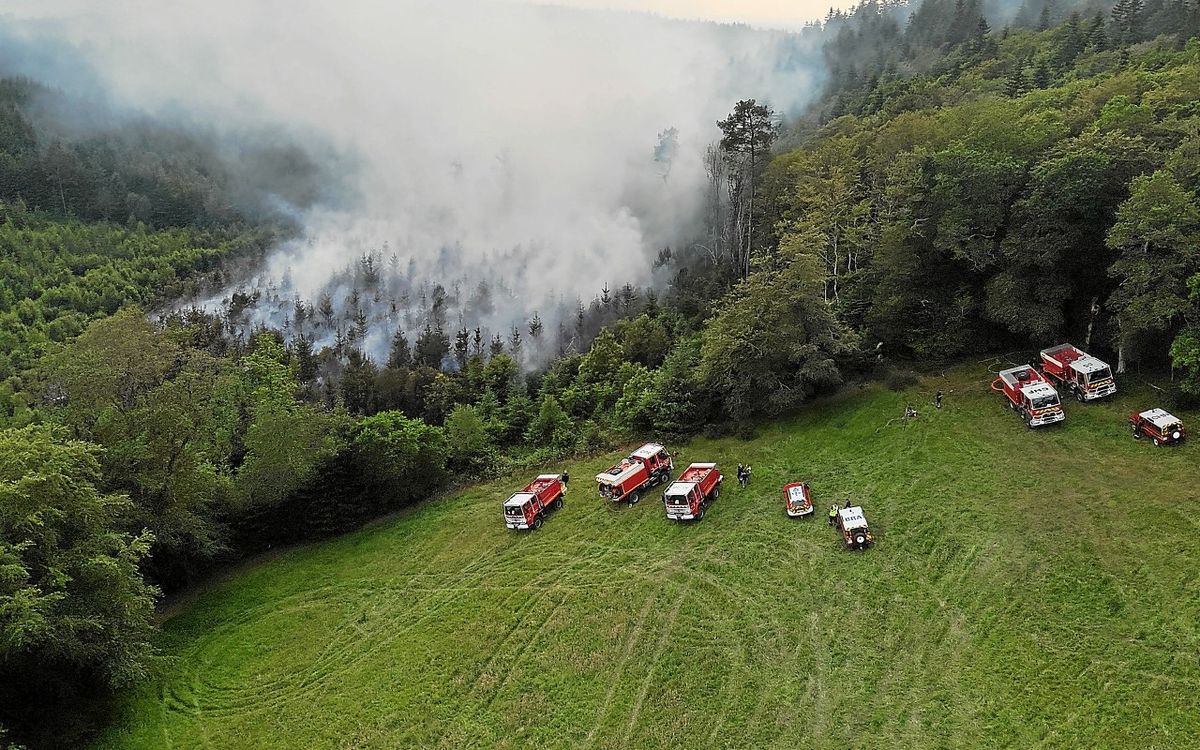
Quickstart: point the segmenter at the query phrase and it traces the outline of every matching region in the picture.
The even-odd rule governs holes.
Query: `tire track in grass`
[[[594,743],[596,735],[602,726],[611,709],[616,692],[620,685],[625,668],[644,631],[647,618],[658,597],[656,592],[647,597],[634,626],[626,636],[625,641],[625,646],[617,663],[616,668],[598,712],[594,723],[585,738],[584,747],[589,749]]]
[[[662,635],[654,654],[648,665],[647,673],[642,682],[622,738],[621,747],[630,747],[629,741],[634,731],[646,698],[650,689],[657,666],[671,640],[670,635],[684,601],[690,592],[685,588],[675,602],[662,629]]]
[[[351,669],[369,654],[364,649],[356,648],[362,640],[343,641],[337,650],[329,653],[320,663],[314,663],[308,671],[285,673],[266,683],[225,685],[204,685],[207,692],[223,694],[220,702],[212,706],[201,706],[202,715],[215,718],[224,718],[270,710],[307,698],[325,682]],[[426,610],[425,614],[403,627],[391,630],[388,636],[377,641],[375,647],[381,647],[395,640],[440,613],[442,607],[452,599],[454,591],[439,597],[437,592],[432,592],[417,605]],[[387,629],[387,623],[382,623],[373,633]],[[377,616],[376,621],[385,619]]]
[[[473,717],[477,717],[493,706],[505,686],[511,683],[513,674],[531,648],[540,642],[542,634],[570,599],[573,593],[582,589],[607,587],[616,577],[628,575],[625,567],[618,562],[601,567],[602,576],[588,584],[578,582],[579,578],[586,578],[610,558],[625,550],[616,546],[596,545],[592,554],[574,556],[572,564],[565,571],[557,571],[557,580],[541,589],[542,593],[557,592],[562,593],[556,604],[530,635],[523,640],[516,652],[510,657],[505,657],[503,648],[497,648],[481,669],[470,691],[472,695],[481,692],[483,676],[491,672],[493,666],[506,659],[509,663],[484,701],[477,702]],[[448,729],[439,738],[438,747],[444,747],[454,734]],[[527,632],[525,617],[518,627],[509,633]],[[508,642],[507,638],[501,642],[501,646]]]
[[[300,682],[296,685],[297,673],[283,674],[270,682],[251,685],[219,686],[201,683],[208,693],[225,693],[217,706],[200,706],[201,713],[215,718],[281,707],[289,702],[309,697],[331,679],[351,669],[369,655],[369,651],[361,647],[364,638],[335,638],[336,648],[326,648],[308,671],[299,677]],[[406,612],[423,611],[422,615],[401,628],[392,628],[394,618],[388,618],[388,607],[397,603],[392,596],[381,597],[374,607],[373,630],[365,631],[367,639],[382,632],[388,634],[374,643],[376,649],[389,644],[439,614],[442,608],[461,593],[462,586],[445,586],[422,591],[424,595],[406,607]],[[532,580],[514,589],[514,594],[536,587],[550,572],[544,571]],[[351,619],[346,617],[337,627],[344,633]],[[395,588],[387,593],[405,593],[403,589]],[[215,636],[209,642],[219,642],[219,637]],[[456,582],[462,576],[452,575]]]
[[[497,571],[494,561],[479,558],[458,572],[431,573],[432,562],[412,573],[404,584],[363,580],[299,592],[296,597],[305,603],[320,604],[336,592],[378,594],[382,589],[394,594],[421,591],[426,595],[409,604],[407,610],[425,609],[427,614],[404,630],[411,630],[445,605],[450,594],[490,588],[480,580],[491,574],[503,576],[506,571]],[[211,684],[195,669],[197,688],[189,701],[179,694],[171,707],[193,716],[204,714],[212,717],[231,716],[243,711],[279,707],[285,694],[293,697],[298,692],[294,674],[281,676],[265,683],[231,686]],[[376,628],[366,631],[348,617],[336,627],[341,631],[354,630],[349,638],[333,638],[314,661],[314,668],[308,672],[298,688],[302,694],[318,688],[321,683],[351,668],[364,657],[355,653],[358,644],[389,627],[388,617],[379,617],[380,608],[396,602],[385,600],[374,605]],[[232,621],[226,620],[224,631],[210,634],[190,650],[196,661],[205,650],[216,648],[225,633],[236,631],[238,625],[247,625],[265,614],[278,614],[281,603],[277,600],[246,611]],[[603,548],[599,554],[576,560],[577,565],[591,566],[621,548],[611,545]],[[538,575],[534,580],[512,588],[514,594],[535,587],[541,589],[543,580],[555,570],[551,569]],[[435,577],[451,578],[454,585],[422,587],[414,586],[417,580]],[[555,584],[558,589],[581,588],[605,585],[605,581],[572,584],[569,579]],[[379,645],[393,641],[400,634],[393,630]],[[567,536],[577,538],[588,531],[584,527]],[[176,694],[179,681],[171,681],[169,689]],[[630,527],[622,537],[627,538],[637,527]],[[221,699],[212,705],[211,696],[220,695]]]
[[[502,640],[502,643],[510,639],[514,633],[520,632],[520,625],[528,615],[536,610],[546,593],[545,581],[553,576],[555,572],[553,569],[545,569],[528,582],[514,589],[512,593],[505,599],[506,603],[512,601],[519,593],[529,593],[528,598],[523,601],[520,608],[521,615]],[[356,663],[366,657],[369,652],[364,650],[359,653]],[[461,593],[461,589],[455,587],[443,590],[450,591],[456,594]],[[385,643],[389,643],[395,640],[394,637],[386,639]],[[325,682],[328,687],[329,681]]]

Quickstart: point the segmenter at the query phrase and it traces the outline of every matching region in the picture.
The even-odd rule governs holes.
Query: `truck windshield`
[[[1088,382],[1093,383],[1110,378],[1112,374],[1108,368],[1105,368],[1091,373],[1088,376]]]
[[[516,506],[505,506],[505,514],[512,516],[517,516],[521,515],[521,509]]]
[[[1038,398],[1032,400],[1032,404],[1033,408],[1038,409],[1048,408],[1059,404],[1059,400],[1057,396],[1052,395]]]
[[[688,499],[686,495],[665,495],[665,503],[673,505],[688,505]]]

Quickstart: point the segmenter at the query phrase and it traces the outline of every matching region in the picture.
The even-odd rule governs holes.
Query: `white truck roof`
[[[596,482],[614,484],[620,484],[631,476],[636,472],[641,469],[641,464],[636,462],[630,461],[628,465],[623,467],[616,475],[605,472],[596,475]]]
[[[860,506],[853,506],[849,508],[843,508],[838,511],[841,522],[842,528],[848,530],[867,527],[867,522],[865,518],[865,514]]]
[[[1091,355],[1087,355],[1074,361],[1071,366],[1080,372],[1085,374],[1089,374],[1109,368],[1108,364],[1101,360]]]
[[[633,452],[631,455],[638,458],[648,459],[656,455],[660,452],[664,450],[664,446],[654,443],[647,443],[642,446]]]
[[[1057,395],[1057,391],[1053,387],[1046,383],[1042,382],[1037,382],[1023,387],[1021,391],[1025,396],[1031,399],[1042,398],[1048,396]]]
[[[667,495],[688,495],[696,486],[696,482],[688,482],[674,481],[667,489],[665,493]]]
[[[1160,429],[1164,429],[1179,422],[1180,420],[1168,412],[1160,408],[1154,408],[1140,413],[1141,417],[1150,422]]]
[[[522,507],[535,496],[531,493],[520,492],[512,495],[504,504],[505,507]]]
[[[561,474],[544,474],[536,476],[536,480],[554,480],[556,481],[561,480]]]
[[[997,376],[1010,386],[1015,386],[1019,383],[1025,382],[1037,377],[1030,365],[1019,366],[1000,371]],[[1025,372],[1031,372],[1031,376],[1023,379],[1017,376]]]

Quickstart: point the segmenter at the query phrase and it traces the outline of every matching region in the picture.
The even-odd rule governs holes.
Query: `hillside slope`
[[[679,450],[677,461],[717,459],[730,475],[723,496],[699,525],[671,525],[655,501],[613,511],[596,498],[590,480],[602,460],[574,464],[568,505],[537,534],[508,533],[500,524],[499,503],[516,478],[420,508],[392,523],[293,552],[217,586],[164,626],[162,679],[128,701],[122,721],[98,744],[104,748],[617,747],[836,748],[921,747],[1174,748],[1200,745],[1199,599],[1194,566],[1200,551],[1193,514],[1200,477],[1196,443],[1163,450],[1130,439],[1122,417],[1146,396],[1126,393],[1113,403],[1069,407],[1065,427],[1031,434],[988,390],[982,364],[926,381],[904,394],[869,387],[816,405],[789,422],[766,426],[754,441],[699,440]],[[844,552],[821,516],[796,522],[783,517],[779,487],[792,478],[809,478],[820,505],[850,496],[862,501],[881,538],[864,554]],[[738,491],[731,470],[739,460],[754,464],[754,484]],[[906,426],[897,418],[909,401],[922,407],[922,418]],[[949,393],[941,412],[927,406],[936,387]]]

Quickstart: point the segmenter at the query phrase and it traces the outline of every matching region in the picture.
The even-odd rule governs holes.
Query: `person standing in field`
[[[828,523],[831,527],[835,525],[837,516],[840,507],[835,503],[830,506],[828,514]]]
[[[942,408],[942,403],[944,396],[943,392],[940,390],[938,390],[935,395],[935,405],[937,409]]]

